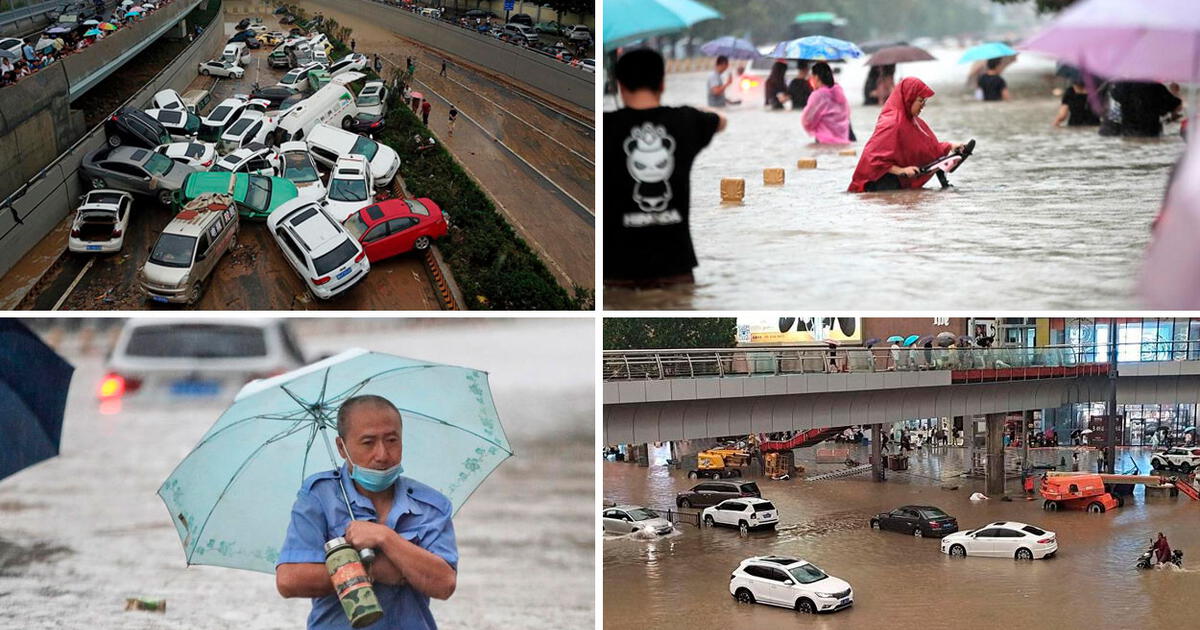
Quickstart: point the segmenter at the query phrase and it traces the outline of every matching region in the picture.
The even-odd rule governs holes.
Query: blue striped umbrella
[[[778,58],[828,61],[841,60],[860,57],[863,53],[854,43],[825,36],[808,36],[797,39],[779,42],[768,56]]]
[[[732,59],[757,59],[760,55],[752,42],[746,40],[729,36],[725,36],[705,43],[699,49],[704,55],[714,57],[722,55]]]

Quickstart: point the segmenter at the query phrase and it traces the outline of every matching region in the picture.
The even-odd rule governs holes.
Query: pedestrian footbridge
[[[1063,404],[1101,402],[1108,398],[1110,364],[1069,345],[1031,348],[906,348],[897,352],[884,348],[764,348],[608,351],[603,355],[603,435],[605,444],[639,443],[745,435],[753,433],[806,432],[816,429],[937,417],[974,416],[1059,407]],[[1200,403],[1200,360],[1119,362],[1115,375],[1118,404]]]

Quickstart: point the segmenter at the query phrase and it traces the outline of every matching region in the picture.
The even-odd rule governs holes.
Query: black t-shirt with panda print
[[[641,280],[690,273],[697,263],[688,226],[690,202],[690,172],[695,156],[709,144],[719,125],[719,115],[689,107],[658,107],[649,109],[622,109],[604,114],[604,184],[602,205],[604,233],[604,278],[616,280]]]

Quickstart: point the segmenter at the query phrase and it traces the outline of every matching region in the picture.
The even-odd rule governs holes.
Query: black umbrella
[[[894,46],[879,50],[868,59],[866,65],[871,66],[891,65],[902,63],[935,60],[935,57],[923,49],[913,46]]]
[[[0,479],[58,454],[61,431],[68,390],[74,368],[15,318],[0,319],[0,411],[0,436]]]

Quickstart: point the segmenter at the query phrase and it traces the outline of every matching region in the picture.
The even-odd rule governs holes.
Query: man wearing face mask
[[[449,499],[431,487],[402,476],[402,416],[391,402],[379,396],[365,395],[347,399],[337,412],[338,453],[347,460],[339,469],[318,473],[305,480],[296,498],[285,540],[276,565],[278,592],[284,597],[311,597],[313,606],[307,625],[310,630],[351,628],[326,569],[324,542],[342,535],[356,550],[373,549],[377,557],[367,569],[384,615],[376,627],[402,630],[437,628],[429,609],[430,598],[447,599],[455,590],[458,558]],[[347,497],[354,515],[347,513]]]

